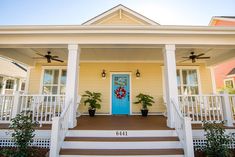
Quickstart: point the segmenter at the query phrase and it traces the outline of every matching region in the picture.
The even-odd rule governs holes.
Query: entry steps
[[[99,157],[103,156],[108,157],[132,157],[136,156],[141,157],[184,157],[184,153],[183,148],[176,134],[175,130],[69,130],[67,135],[62,145],[60,152],[60,157]]]

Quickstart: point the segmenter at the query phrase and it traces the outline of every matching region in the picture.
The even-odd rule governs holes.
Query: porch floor
[[[156,116],[150,115],[147,117],[143,117],[138,115],[126,116],[120,116],[100,115],[96,115],[95,117],[85,116],[83,115],[77,119],[78,123],[78,125],[74,128],[70,130],[174,130],[170,128],[168,128],[166,122],[167,118],[163,116]]]

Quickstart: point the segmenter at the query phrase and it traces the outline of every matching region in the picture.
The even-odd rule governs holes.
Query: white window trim
[[[235,87],[234,82],[234,78],[227,78],[223,80],[224,86],[225,88],[226,86],[226,81],[232,81],[233,85],[233,90]]]
[[[176,70],[181,69],[181,70],[184,69],[195,70],[197,71],[198,85],[198,93],[199,91],[198,95],[201,95],[202,93],[201,84],[200,71],[200,67],[198,66],[176,66]],[[164,70],[164,66],[160,66],[162,67],[162,81],[163,93],[163,97],[167,96],[166,95],[165,86],[165,81]],[[178,88],[178,83],[177,86]]]
[[[58,80],[59,78],[58,87],[59,89],[61,85],[60,79],[61,81],[61,74],[62,70],[67,70],[67,66],[42,66],[42,69],[40,81],[40,91],[39,92],[42,96],[43,94],[43,82],[45,70],[59,70],[59,77]],[[58,92],[61,92],[59,90],[58,88]],[[58,94],[57,92],[57,95],[60,95],[60,93]]]
[[[201,85],[200,72],[199,68],[201,67],[189,66],[178,66],[177,65],[176,70],[196,70],[197,74],[198,84],[198,95],[201,95],[202,94]],[[183,81],[182,78],[182,73],[180,73],[181,81],[180,79],[181,83],[181,86],[183,84],[182,81]],[[177,86],[178,88],[178,83]],[[183,88],[182,86],[181,88]]]

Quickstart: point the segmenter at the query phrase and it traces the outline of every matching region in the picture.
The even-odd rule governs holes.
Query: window
[[[228,78],[230,79],[225,79],[224,82],[224,86],[228,88],[234,88],[234,82],[233,78]]]
[[[190,95],[199,94],[198,76],[197,69],[193,69],[179,68],[181,69],[177,69],[177,79],[178,91],[179,95]]]
[[[45,94],[65,94],[66,77],[67,73],[65,69],[45,69],[44,71],[43,78],[43,82],[42,93]]]
[[[14,80],[7,80],[6,83],[5,89],[14,89]]]
[[[24,91],[25,89],[25,82],[22,82],[21,85],[21,91]]]

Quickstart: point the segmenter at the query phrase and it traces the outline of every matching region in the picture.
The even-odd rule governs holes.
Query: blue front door
[[[129,79],[129,75],[127,74],[113,74],[112,77],[112,114],[117,115],[123,114],[127,115],[130,114],[130,88],[129,84],[130,80]]]

